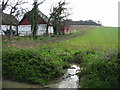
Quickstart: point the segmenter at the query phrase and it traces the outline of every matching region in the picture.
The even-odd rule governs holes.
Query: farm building
[[[63,26],[61,28],[61,32],[64,32],[62,33],[67,34],[71,33],[69,22],[70,21],[64,21],[61,26]]]
[[[66,26],[62,26],[61,29],[61,33],[67,34],[71,33],[70,32],[69,26],[65,25]]]
[[[30,13],[30,11],[26,13],[23,18],[19,23],[18,31],[20,36],[24,36],[31,35],[31,23],[29,18],[26,14]],[[47,20],[48,20],[47,16],[45,15],[40,11],[39,12],[40,18],[37,19],[39,19],[38,26],[37,35],[42,35],[46,33]],[[49,23],[48,32],[49,34],[53,33],[53,28]]]
[[[9,30],[10,27],[10,15],[5,13],[1,12],[2,14],[2,18],[1,31],[0,30],[1,33],[0,34],[4,35],[5,33],[3,32],[7,32],[5,31]],[[17,29],[17,27],[16,27],[18,23],[18,20],[13,16],[11,17],[12,19],[11,18],[12,26],[12,30],[16,31]]]

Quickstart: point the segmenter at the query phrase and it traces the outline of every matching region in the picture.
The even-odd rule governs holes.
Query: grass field
[[[94,28],[88,31],[89,32],[84,35],[78,35],[77,37],[73,37],[72,39],[65,40],[55,44],[56,43],[52,43],[51,46],[51,47],[55,47],[58,46],[62,48],[75,49],[82,49],[80,50],[87,49],[97,49],[101,50],[106,49],[117,49],[118,47],[118,28],[108,27],[96,27],[98,28]],[[78,31],[77,33],[82,33]]]
[[[118,34],[117,36],[118,33],[117,28],[105,28],[101,27],[103,28],[97,28],[93,30],[87,35],[73,39],[74,40],[70,41],[70,44],[77,46],[77,45],[83,49],[84,48],[111,48],[116,47],[117,49],[118,39]]]

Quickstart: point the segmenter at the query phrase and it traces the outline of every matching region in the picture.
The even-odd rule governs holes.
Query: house
[[[10,15],[3,12],[0,12],[1,15],[2,13],[2,19],[1,28],[0,35],[3,34],[1,35],[5,35],[4,31],[5,33],[8,29],[9,32],[10,24]],[[17,30],[17,27],[16,27],[18,23],[18,20],[12,15],[11,19],[12,21],[12,30],[15,31]]]
[[[31,23],[28,16],[27,15],[29,12],[30,14],[30,11],[26,13],[23,18],[19,23],[18,32],[20,36],[26,36],[31,35]],[[39,14],[41,18],[37,18],[39,19],[38,26],[37,35],[44,35],[46,33],[46,29],[47,25],[48,17],[45,15],[40,11],[39,10]],[[49,34],[53,33],[53,28],[51,24],[49,24],[48,31]]]

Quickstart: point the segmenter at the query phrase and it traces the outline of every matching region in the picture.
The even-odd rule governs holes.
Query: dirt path
[[[50,38],[52,39],[41,40],[37,41],[39,40],[35,41],[31,40],[26,40],[22,42],[19,42],[19,40],[14,42],[14,40],[12,43],[8,42],[5,42],[7,43],[2,46],[5,47],[12,47],[13,46],[19,48],[29,48],[41,45],[45,44],[50,43],[58,42],[71,39],[79,36],[82,36],[88,33],[93,27],[85,27],[87,28],[83,28],[82,30],[77,30],[75,33],[68,35],[56,37]]]

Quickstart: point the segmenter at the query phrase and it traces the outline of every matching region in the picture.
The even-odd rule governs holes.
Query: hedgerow
[[[61,76],[63,73],[63,68],[64,64],[61,58],[55,53],[49,51],[43,50],[42,51],[30,49],[25,49],[11,48],[7,48],[3,50],[2,62],[4,63],[2,63],[3,69],[3,78],[5,79],[9,79],[28,82],[34,83],[38,83],[45,84],[49,82],[49,81]]]
[[[94,53],[89,54],[91,53],[87,54],[84,54],[84,56],[82,60],[82,64],[81,64],[83,69],[80,70],[82,71],[78,73],[78,75],[80,79],[80,84],[81,88],[117,88],[119,87],[119,83],[118,79],[119,75],[118,71],[119,67],[118,61],[119,61],[117,52],[104,52],[104,54],[98,53],[92,54]]]

